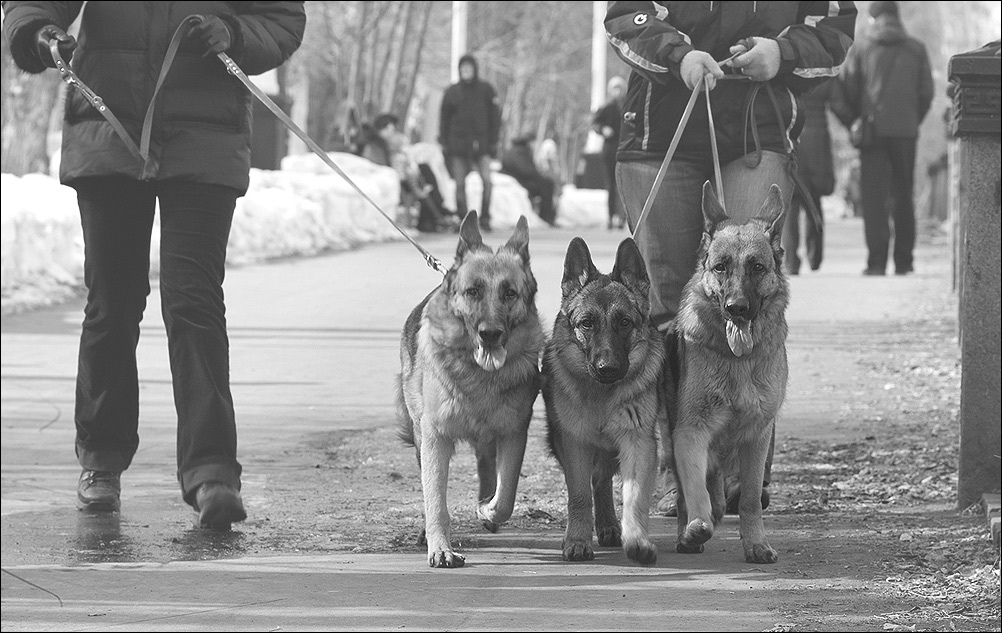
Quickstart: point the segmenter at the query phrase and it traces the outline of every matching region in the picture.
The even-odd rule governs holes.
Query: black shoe
[[[491,233],[492,229],[489,221],[481,220],[479,223],[479,227],[482,232]]]
[[[887,274],[884,270],[872,268],[867,268],[861,273],[865,276],[884,276]]]
[[[84,470],[80,476],[77,489],[77,509],[93,512],[114,512],[120,510],[120,472],[102,471]]]
[[[913,273],[914,271],[913,267],[909,266],[909,267],[896,268],[895,275],[901,276]]]
[[[199,513],[198,522],[199,526],[221,531],[229,531],[232,523],[244,521],[247,516],[243,506],[239,491],[232,487],[218,482],[207,482],[198,487],[196,497],[195,510]]]

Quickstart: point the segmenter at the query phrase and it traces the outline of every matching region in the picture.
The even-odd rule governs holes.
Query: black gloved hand
[[[58,47],[59,52],[64,61],[68,63],[78,45],[76,39],[54,24],[43,26],[36,34],[36,50],[40,60],[47,68],[56,68],[56,64],[52,56],[50,48],[50,42],[54,39],[59,42]]]
[[[204,49],[203,58],[229,50],[232,44],[233,38],[229,28],[222,19],[214,15],[208,15],[189,31],[188,37],[199,42]]]

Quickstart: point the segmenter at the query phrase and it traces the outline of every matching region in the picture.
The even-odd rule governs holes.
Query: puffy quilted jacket
[[[800,93],[837,75],[852,43],[857,10],[852,2],[661,2],[619,1],[611,3],[604,20],[609,40],[619,57],[631,66],[617,160],[662,160],[678,127],[691,93],[678,75],[682,58],[693,49],[705,51],[721,62],[730,55],[729,48],[746,37],[774,38],[779,44],[781,62],[778,75],[768,83],[777,105],[755,81],[734,79],[719,81],[710,96],[713,119],[721,161],[728,162],[755,148],[755,131],[762,149],[784,152],[803,124]],[[675,155],[696,158],[712,157],[708,134],[709,126],[705,102],[702,97],[695,104]]]
[[[35,48],[35,33],[47,23],[67,29],[83,10],[77,48],[70,63],[77,76],[102,98],[139,146],[143,122],[164,62],[168,45],[178,26],[191,14],[220,16],[234,35],[228,55],[250,76],[281,66],[301,44],[306,20],[304,2],[91,2],[4,2],[4,27],[15,63],[26,72],[39,73],[45,69]],[[196,42],[184,37],[154,103],[148,161],[134,156],[100,113],[74,88],[67,93],[59,179],[67,185],[80,177],[118,175],[145,180],[181,179],[229,186],[244,192],[249,184],[252,96],[213,54],[204,58]]]

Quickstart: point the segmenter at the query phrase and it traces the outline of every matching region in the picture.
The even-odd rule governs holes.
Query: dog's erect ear
[[[461,259],[464,254],[469,251],[477,250],[483,246],[482,237],[479,228],[477,211],[469,211],[463,221],[460,228],[460,237],[457,248],[456,260]]]
[[[594,276],[599,274],[593,262],[586,242],[581,237],[574,237],[569,244],[565,258],[563,278],[561,284],[562,295],[565,300],[578,293],[588,282]]]
[[[518,254],[521,258],[524,264],[528,264],[529,260],[529,254],[528,245],[529,241],[528,228],[528,224],[525,216],[520,216],[517,222],[512,235],[504,247]]]
[[[702,208],[704,217],[704,232],[712,235],[717,225],[728,219],[728,217],[715,192],[711,181],[707,180],[703,186]]]
[[[783,250],[782,243],[782,235],[784,222],[785,208],[781,188],[776,184],[772,184],[767,198],[755,218],[765,223],[772,247],[777,259],[777,265],[781,267]]]
[[[756,217],[764,221],[769,228],[769,232],[771,236],[781,234],[783,224],[782,220],[784,212],[784,203],[781,188],[776,184],[771,184],[768,196]]]
[[[646,298],[650,288],[650,281],[644,260],[637,244],[634,239],[628,237],[623,240],[618,247],[616,260],[611,276],[614,281],[618,281],[634,292],[638,293],[641,297]]]

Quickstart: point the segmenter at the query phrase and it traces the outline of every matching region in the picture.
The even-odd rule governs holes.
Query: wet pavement
[[[616,550],[602,550],[593,563],[562,563],[559,538],[506,531],[484,538],[462,570],[433,570],[414,554],[251,555],[246,533],[221,534],[194,529],[191,510],[181,502],[174,473],[175,420],[159,302],[153,287],[140,340],[141,445],[132,467],[123,476],[122,512],[108,515],[83,514],[73,507],[78,468],[73,453],[73,390],[82,301],[2,318],[2,623],[4,631],[101,630],[763,630],[780,623],[784,601],[850,600],[860,584],[837,566],[806,589],[782,570],[796,554],[788,554],[775,566],[752,566],[742,562],[736,517],[728,517],[702,557],[663,556],[653,568],[634,567]],[[332,255],[230,269],[225,285],[231,340],[232,389],[237,408],[245,501],[250,513],[267,503],[269,477],[283,469],[283,458],[307,433],[374,428],[394,424],[393,379],[397,369],[399,332],[408,312],[439,280],[409,243],[398,242]],[[783,417],[800,438],[831,436],[830,419],[851,395],[838,389],[838,381],[851,382],[858,345],[875,347],[901,329],[916,298],[933,294],[951,302],[951,261],[944,240],[919,245],[917,275],[863,279],[862,225],[857,218],[830,222],[823,270],[791,278],[789,355],[792,375]],[[546,229],[530,233],[530,253],[540,290],[537,304],[546,329],[557,310],[564,253],[571,236],[584,236],[600,269],[610,270],[623,231]],[[799,539],[827,537],[802,533],[788,517],[766,515],[771,540],[796,553]],[[447,263],[456,249],[454,235],[422,237],[424,247]],[[668,549],[675,520],[658,517],[653,522],[655,540]],[[819,356],[824,355],[825,389],[817,387]],[[509,232],[500,229],[484,239],[501,245]],[[930,334],[953,346],[953,331]]]

